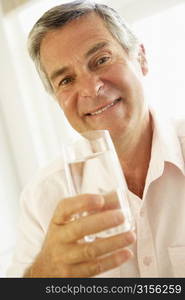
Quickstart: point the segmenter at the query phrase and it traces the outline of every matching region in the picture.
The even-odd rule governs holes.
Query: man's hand
[[[125,262],[133,256],[132,250],[125,248],[136,240],[133,232],[127,232],[105,238],[98,238],[94,241],[88,243],[83,240],[85,236],[93,234],[119,225],[124,222],[124,218],[121,212],[114,207],[114,201],[109,197],[91,194],[84,194],[75,197],[67,198],[62,200],[57,207],[49,225],[48,232],[41,251],[33,264],[26,273],[24,277],[92,277],[119,266]],[[78,214],[83,214],[83,212],[89,212],[88,216],[84,216],[79,218],[74,217]]]

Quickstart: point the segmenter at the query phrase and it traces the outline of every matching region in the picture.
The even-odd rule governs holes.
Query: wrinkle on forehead
[[[60,40],[61,42],[61,47],[63,46],[68,47],[68,50],[70,50],[70,42],[71,44],[75,38],[76,41],[77,37],[79,41],[79,45],[83,46],[88,37],[92,37],[92,39],[104,35],[112,36],[105,25],[103,20],[97,15],[94,13],[90,13],[87,15],[85,15],[78,19],[73,20],[69,23],[62,27],[52,31],[48,32],[44,37],[41,43],[40,51],[41,55],[41,58],[46,55],[49,49],[52,48],[52,44]],[[66,41],[67,39],[68,43],[66,44],[65,40]],[[87,32],[88,32],[88,36],[87,37]]]
[[[116,47],[118,47],[118,41],[114,38],[105,25],[104,21],[100,17],[94,13],[90,13],[87,15],[85,15],[78,19],[73,20],[67,24],[63,27],[47,33],[43,40],[42,39],[40,54],[41,52],[41,62],[44,69],[49,78],[55,71],[64,67],[68,67],[77,64],[82,64],[84,61],[84,55],[90,51],[94,51],[90,49],[97,44],[113,42],[116,43]]]

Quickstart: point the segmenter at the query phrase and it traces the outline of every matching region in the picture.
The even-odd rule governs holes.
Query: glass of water
[[[83,133],[79,139],[73,143],[65,146],[64,151],[65,169],[67,180],[69,196],[74,196],[78,194],[100,194],[104,195],[105,199],[112,197],[115,209],[120,209],[123,213],[125,220],[123,224],[113,228],[85,237],[85,240],[89,242],[94,240],[97,238],[107,237],[113,235],[133,229],[133,220],[129,205],[128,190],[125,178],[121,167],[112,141],[108,130],[94,130]],[[83,212],[84,213],[75,216],[77,217],[88,216],[88,212]]]

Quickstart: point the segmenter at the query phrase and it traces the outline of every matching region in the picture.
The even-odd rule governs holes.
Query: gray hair
[[[131,30],[126,23],[118,14],[114,9],[105,5],[96,3],[91,1],[82,1],[75,1],[59,5],[54,7],[43,14],[43,15],[36,23],[33,27],[28,37],[28,50],[31,57],[35,64],[36,68],[43,83],[46,89],[49,93],[53,94],[53,88],[47,75],[41,63],[40,54],[40,49],[41,43],[44,37],[47,33],[58,29],[67,24],[71,21],[80,17],[86,15],[91,12],[94,12],[103,19],[105,25],[114,38],[120,43],[127,53],[129,53],[136,49],[139,42],[137,38]]]

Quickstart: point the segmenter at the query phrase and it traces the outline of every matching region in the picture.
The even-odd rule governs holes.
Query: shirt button
[[[147,266],[149,266],[150,265],[152,261],[152,257],[150,256],[145,256],[143,260],[143,264]]]

